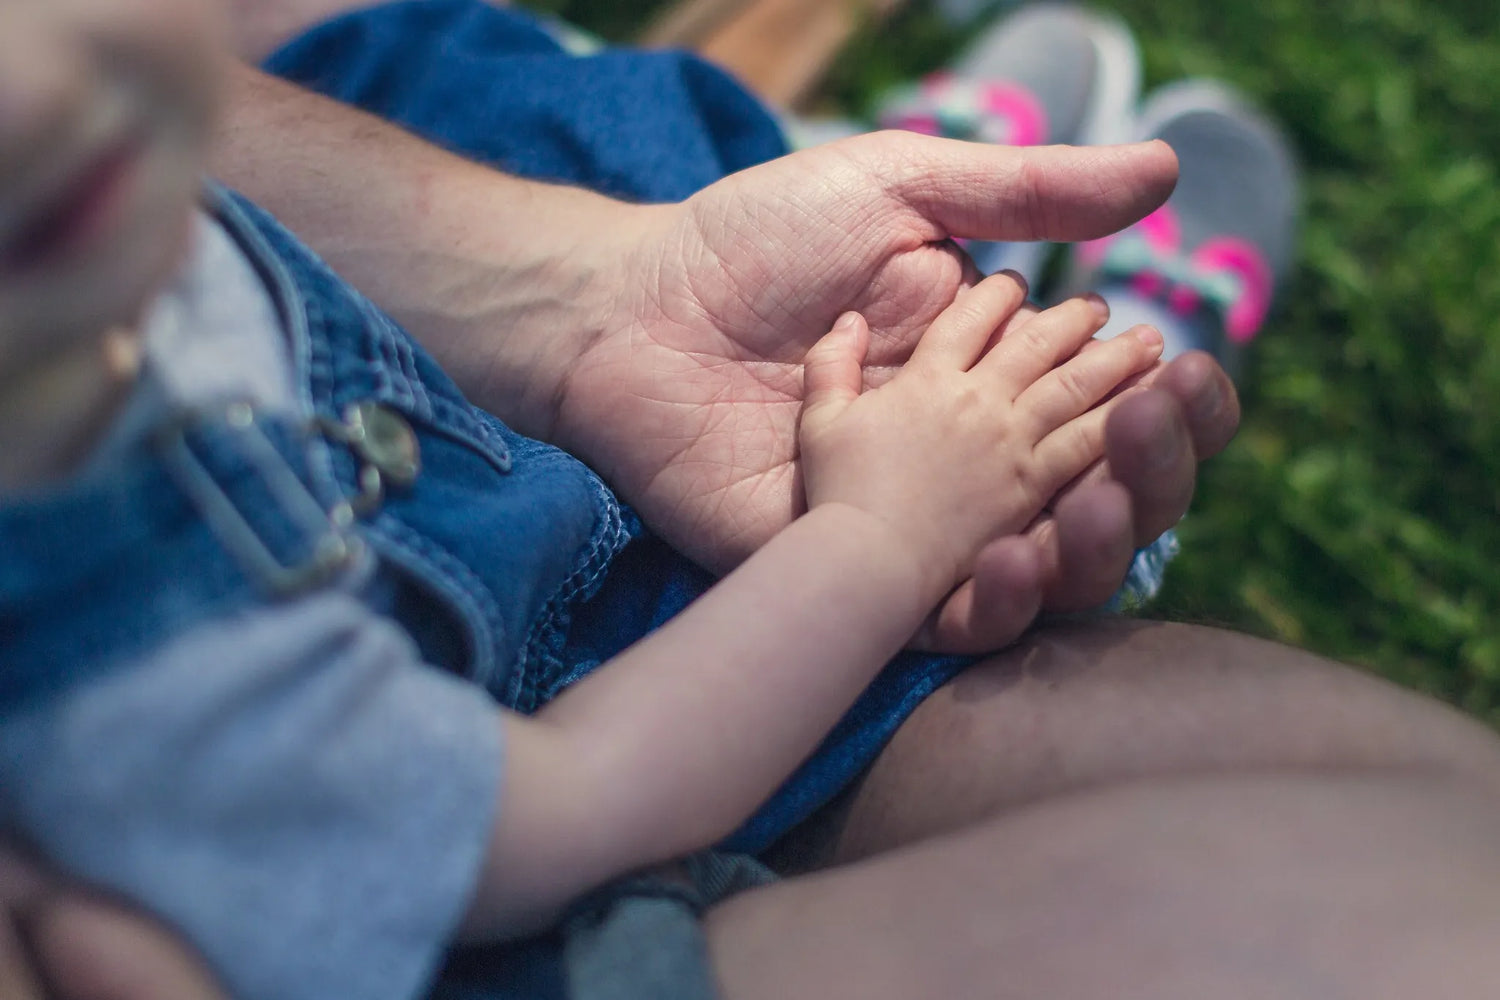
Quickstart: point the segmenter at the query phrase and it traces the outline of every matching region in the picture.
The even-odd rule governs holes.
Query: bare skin
[[[1495,774],[1500,752],[1490,734],[1450,711],[1304,654],[1208,630],[1117,623],[1045,632],[975,669],[925,704],[849,797],[800,838],[809,867],[835,866],[730,900],[707,919],[712,953],[726,996],[1250,997],[1486,997],[1498,977],[1491,944],[1500,925]],[[143,918],[43,876],[22,891],[1,893],[0,973],[6,996],[94,1000],[209,998],[216,990],[182,948]],[[1192,469],[1216,437],[1184,409],[1230,406],[1201,361],[1162,373],[1195,385],[1186,393],[1151,393],[1110,426],[1110,473],[1138,503],[1105,501],[1093,514],[1152,521],[1187,501]],[[244,0],[241,7],[318,19],[350,4]],[[101,974],[95,985],[69,977],[80,969]],[[70,924],[56,914],[93,915]]]
[[[777,865],[793,871],[855,861],[1062,795],[1141,779],[1279,769],[1428,769],[1457,775],[1500,797],[1500,743],[1490,730],[1456,711],[1358,671],[1291,648],[1231,632],[1192,626],[1108,619],[1038,630],[1012,648],[976,666],[922,703],[858,784],[776,847]]]
[[[673,547],[712,569],[729,570],[801,509],[795,431],[806,349],[846,309],[866,313],[874,335],[865,370],[868,386],[880,385],[909,357],[919,332],[978,274],[945,235],[1075,239],[1124,226],[1165,199],[1175,176],[1176,159],[1162,143],[1103,149],[1009,150],[888,133],[790,156],[728,178],[680,205],[625,206],[589,193],[509,178],[445,153],[378,119],[244,68],[236,74],[215,171],[277,215],[426,345],[473,399],[525,433],[552,442],[590,462]],[[1211,358],[1180,358],[1144,378],[1152,386],[1116,412],[1109,459],[1067,490],[1025,536],[1035,556],[1012,543],[981,555],[974,580],[956,591],[917,639],[923,647],[966,653],[1001,648],[1029,626],[1038,604],[1052,612],[1100,604],[1116,588],[1131,554],[1181,517],[1192,491],[1197,463],[1220,449],[1238,425],[1238,406],[1230,381]],[[236,12],[293,12],[296,0],[241,2]]]
[[[1406,999],[1483,1000],[1500,977],[1500,956],[1491,945],[1500,927],[1500,805],[1492,790],[1443,769],[1375,767],[1247,770],[1230,774],[1130,781],[1054,798],[909,848],[742,894],[711,911],[705,920],[710,956],[725,999],[845,997],[1064,998],[1068,1000],[1261,1000]],[[144,917],[32,872],[30,887],[18,892],[14,876],[0,879],[0,988],[18,1000],[216,1000],[223,996],[188,951]]]
[[[120,903],[74,886],[15,850],[0,846],[0,995],[7,1000],[213,1000],[224,995],[202,963],[166,929]]]
[[[925,709],[925,725],[953,721],[952,740],[901,736],[853,799],[832,867],[734,897],[706,916],[709,951],[726,1000],[843,996],[1129,1000],[1411,998],[1486,1000],[1500,977],[1500,786],[1500,740],[1450,709],[1307,654],[1211,629],[1118,623],[1078,626],[1059,644],[1042,636],[981,667]],[[0,995],[28,1000],[219,1000],[221,994],[186,950],[148,920],[0,853]],[[938,814],[923,825],[906,805],[923,783]],[[989,750],[993,767],[966,776],[940,769],[978,759],[977,747]]]
[[[1377,1000],[1415,997],[1472,1000],[1493,996],[1500,963],[1493,941],[1500,930],[1500,804],[1490,790],[1439,771],[1372,769],[1270,770],[1128,782],[1054,799],[916,846],[735,897],[708,915],[710,951],[727,1000],[812,997],[1109,1000]]]

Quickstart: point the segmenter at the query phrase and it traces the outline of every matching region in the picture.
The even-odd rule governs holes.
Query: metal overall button
[[[318,427],[327,436],[348,446],[362,463],[359,474],[360,494],[350,502],[356,515],[368,514],[380,505],[388,485],[403,490],[414,484],[421,471],[420,447],[416,434],[405,418],[393,409],[371,400],[351,405],[345,410],[342,424],[319,418]]]

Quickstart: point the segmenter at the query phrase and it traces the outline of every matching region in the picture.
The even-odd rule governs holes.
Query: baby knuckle
[[[1072,409],[1077,412],[1081,412],[1089,407],[1094,401],[1096,394],[1088,376],[1076,366],[1066,366],[1057,370],[1055,377],[1059,391],[1063,394]]]
[[[1027,354],[1045,358],[1049,358],[1055,354],[1054,337],[1046,324],[1032,322],[1023,327],[1020,332],[1020,347]]]

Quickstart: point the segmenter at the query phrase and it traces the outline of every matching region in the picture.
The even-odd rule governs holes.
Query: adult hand
[[[1102,605],[1117,591],[1137,549],[1158,537],[1184,514],[1192,497],[1197,462],[1223,450],[1238,425],[1239,407],[1233,385],[1211,355],[1195,352],[1183,355],[1154,373],[1140,391],[1134,391],[1110,416],[1106,425],[1106,459],[1057,497],[1051,511],[1043,515],[1025,535],[998,539],[978,555],[973,579],[959,588],[934,614],[916,640],[917,647],[977,654],[995,650],[1017,639],[1042,609],[1065,614]]]
[[[977,275],[948,237],[1086,239],[1125,226],[1160,204],[1174,183],[1176,162],[1167,146],[1015,150],[894,133],[866,136],[791,156],[729,178],[681,205],[629,206],[591,193],[507,177],[438,149],[373,117],[241,67],[218,165],[225,178],[288,222],[340,271],[419,337],[472,397],[525,433],[560,444],[588,459],[673,543],[712,569],[727,570],[801,510],[794,452],[803,354],[840,312],[856,308],[869,318],[875,335],[867,378],[877,384],[905,359],[930,319]],[[1003,557],[981,559],[974,590],[960,590],[927,637],[947,649],[995,648],[1020,632],[1015,609],[1027,602],[1061,610],[1108,595],[1124,573],[1117,555],[1175,521],[1191,492],[1196,464],[1231,433],[1237,419],[1228,380],[1211,364],[1212,379],[1158,379],[1175,401],[1152,436],[1123,432],[1107,472],[1122,488],[1088,484],[1057,500],[1057,521],[1038,524],[1032,568]],[[1132,475],[1148,459],[1147,441],[1204,445],[1153,477]],[[1024,601],[1014,599],[1017,578],[1026,580]]]
[[[0,845],[0,996],[8,1000],[224,1000],[225,996],[202,966],[177,939],[146,917],[62,881],[9,848]]]
[[[1176,159],[1163,143],[1109,148],[1012,148],[967,144],[900,133],[879,133],[799,153],[728,178],[682,204],[649,209],[605,330],[574,360],[559,401],[552,438],[593,463],[667,540],[712,569],[727,570],[802,510],[794,433],[802,396],[801,359],[841,311],[858,310],[869,319],[873,337],[865,378],[878,385],[903,363],[933,316],[979,275],[950,238],[1084,240],[1123,228],[1162,203],[1175,183]],[[925,636],[927,643],[954,651],[993,648],[1017,636],[1041,605],[1067,611],[1106,599],[1123,576],[1129,553],[1177,520],[1191,494],[1197,461],[1223,446],[1238,420],[1232,387],[1213,361],[1198,355],[1157,372],[1154,392],[1143,392],[1111,420],[1109,463],[1065,494],[1025,544],[1004,541],[981,559],[976,581],[957,592]]]

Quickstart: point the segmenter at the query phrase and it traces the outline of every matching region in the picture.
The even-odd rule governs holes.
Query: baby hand
[[[1025,300],[1026,288],[1014,275],[1000,273],[961,293],[927,330],[906,366],[886,384],[861,394],[861,366],[869,341],[869,328],[859,314],[848,313],[808,353],[805,365],[805,400],[799,439],[808,507],[837,501],[872,513],[917,546],[916,551],[952,572],[951,583],[966,577],[975,554],[987,541],[1025,529],[1063,485],[1091,466],[1103,453],[1104,424],[1115,390],[1159,360],[1163,342],[1158,332],[1142,326],[1109,341],[1090,343],[1107,318],[1107,307],[1096,297],[1069,300],[995,336]]]

